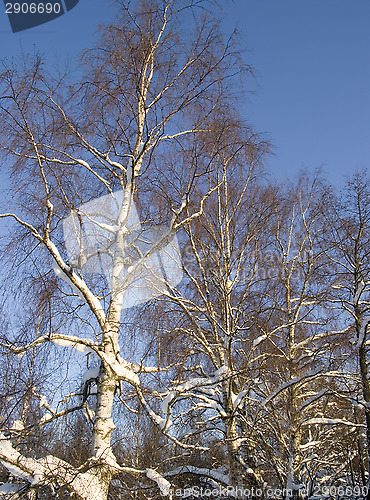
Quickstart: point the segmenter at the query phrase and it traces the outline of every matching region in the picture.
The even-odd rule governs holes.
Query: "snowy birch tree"
[[[267,145],[251,132],[244,131],[241,123],[225,118],[216,123],[212,140],[203,144],[198,160],[201,164],[212,165],[207,182],[198,183],[197,196],[201,201],[211,185],[218,186],[205,201],[203,215],[184,226],[183,246],[184,284],[174,293],[170,290],[157,300],[157,311],[167,311],[171,318],[165,327],[157,325],[164,338],[170,336],[182,349],[176,359],[176,352],[171,358],[180,365],[170,384],[160,390],[162,412],[174,428],[178,427],[189,442],[200,439],[204,450],[204,463],[196,456],[174,470],[168,470],[168,474],[186,475],[190,473],[203,479],[206,484],[231,485],[249,488],[262,486],[262,479],[258,470],[252,436],[243,433],[246,408],[253,389],[254,350],[249,329],[253,329],[253,315],[258,304],[253,297],[253,287],[256,283],[256,265],[259,247],[264,245],[265,228],[269,212],[269,188],[260,184],[261,161]],[[189,217],[193,209],[189,207]]]
[[[51,399],[40,393],[33,394],[44,412],[37,427],[51,426],[76,411],[84,411],[92,426],[89,457],[77,466],[55,454],[22,453],[8,426],[1,429],[0,460],[16,480],[2,488],[32,497],[35,491],[46,489],[51,496],[62,496],[66,489],[80,499],[106,500],[113,477],[135,478],[137,484],[156,484],[164,496],[169,494],[170,484],[156,468],[159,464],[140,469],[129,463],[119,463],[112,450],[112,437],[116,403],[122,403],[132,413],[129,403],[133,397],[155,427],[176,447],[186,453],[200,448],[198,441],[188,442],[169,432],[170,420],[158,412],[155,387],[148,385],[150,376],[169,369],[159,363],[150,367],[143,362],[144,352],[137,352],[134,358],[125,359],[125,322],[130,316],[129,308],[175,288],[180,278],[176,233],[203,214],[206,201],[222,185],[222,179],[210,178],[211,162],[202,169],[197,164],[197,147],[209,136],[215,117],[232,115],[233,80],[242,71],[233,39],[224,40],[214,19],[204,9],[204,1],[139,1],[132,6],[121,1],[117,24],[103,29],[100,46],[84,55],[82,81],[73,85],[69,75],[49,74],[40,58],[17,67],[4,66],[1,76],[1,143],[4,154],[3,165],[9,165],[12,190],[8,206],[0,216],[14,221],[13,245],[19,258],[19,270],[25,262],[33,283],[36,299],[39,290],[47,291],[47,300],[35,306],[41,319],[30,340],[21,343],[11,336],[1,342],[3,351],[17,355],[59,348],[70,361],[70,370],[50,375],[49,383],[56,386],[76,370],[78,356],[85,356],[88,370],[81,376],[81,385],[60,397],[49,389]],[[213,380],[229,380],[226,361],[219,358]],[[14,430],[25,437],[33,430],[22,422]],[[11,306],[20,311],[20,293]],[[14,279],[22,290],[22,277],[15,272]],[[208,186],[194,197],[195,185]]]
[[[263,367],[258,395],[262,413],[257,413],[259,447],[264,461],[264,477],[281,488],[286,487],[288,498],[291,490],[295,498],[305,494],[309,497],[324,488],[334,487],[333,491],[343,491],[346,486],[357,488],[365,484],[363,462],[367,452],[363,450],[364,434],[363,396],[357,392],[362,383],[362,376],[358,377],[351,338],[355,329],[359,335],[358,323],[349,321],[345,311],[353,312],[353,275],[348,272],[351,267],[348,263],[358,261],[366,265],[366,249],[360,258],[356,249],[357,225],[355,221],[360,199],[366,207],[365,184],[361,195],[353,201],[353,190],[349,190],[349,197],[338,202],[327,187],[315,181],[312,186],[304,185],[308,180],[284,191],[276,198],[275,222],[270,231],[274,236],[268,263],[271,270],[268,277],[268,288],[263,292],[267,305],[262,340],[261,351],[269,360]],[[362,248],[366,248],[366,240],[361,240]]]
[[[80,82],[67,72],[49,71],[40,57],[11,66],[4,63],[0,78],[0,138],[3,170],[8,172],[10,191],[0,215],[10,231],[2,247],[3,326],[0,338],[2,377],[0,460],[4,470],[0,494],[10,498],[76,498],[90,500],[171,496],[172,487],[227,486],[262,489],[267,485],[312,495],[316,485],[369,484],[370,384],[368,373],[369,277],[369,194],[365,176],[357,176],[348,184],[348,197],[341,204],[319,180],[302,179],[286,187],[266,183],[262,171],[268,144],[238,115],[239,92],[251,68],[243,67],[234,37],[225,40],[209,8],[217,5],[203,0],[143,0],[118,3],[116,24],[102,28],[99,45],[82,56]]]
[[[279,190],[274,196],[274,214],[269,221],[269,243],[260,264],[260,276],[264,283],[260,292],[263,299],[261,313],[255,321],[255,327],[259,335],[254,341],[257,357],[260,361],[259,381],[255,386],[255,398],[259,401],[252,425],[266,480],[287,492],[287,497],[299,498],[299,489],[312,493],[314,485],[321,481],[323,470],[337,471],[343,457],[324,467],[324,458],[328,451],[326,446],[328,435],[332,447],[337,440],[338,425],[356,427],[352,421],[345,418],[338,419],[332,404],[335,393],[335,381],[342,376],[343,362],[339,353],[345,331],[334,312],[327,306],[331,283],[326,280],[330,262],[326,256],[326,236],[323,227],[326,216],[323,203],[325,190],[318,179],[313,181],[303,176],[296,185]]]
[[[368,187],[367,172],[355,174],[348,182],[341,198],[332,199],[331,204],[332,209],[330,218],[331,240],[334,252],[330,253],[333,263],[333,303],[337,305],[349,319],[353,327],[351,340],[352,344],[350,351],[356,361],[352,369],[358,376],[358,384],[352,384],[352,391],[348,396],[354,407],[354,411],[359,422],[365,423],[366,433],[365,439],[359,437],[358,441],[359,467],[359,481],[364,486],[369,486],[370,415],[369,344],[369,335],[370,307],[369,303],[370,279],[369,241],[370,215],[370,193]]]

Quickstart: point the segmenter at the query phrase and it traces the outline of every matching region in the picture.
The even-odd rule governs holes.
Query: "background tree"
[[[295,184],[279,188],[273,196],[273,214],[269,222],[269,240],[260,262],[260,276],[261,312],[255,321],[256,337],[253,343],[259,355],[260,372],[255,391],[259,404],[250,425],[254,431],[269,482],[286,491],[286,495],[298,498],[300,488],[309,493],[315,484],[320,483],[323,461],[328,449],[322,446],[330,434],[330,441],[335,441],[328,425],[338,430],[338,425],[353,425],[352,419],[338,419],[336,412],[332,407],[337,377],[341,377],[343,367],[340,352],[346,331],[328,302],[331,288],[327,278],[330,262],[326,256],[327,238],[325,227],[326,212],[325,205],[327,187],[318,177],[313,180],[303,175]],[[331,466],[334,472],[342,462],[342,456],[339,462],[335,461]]]
[[[204,454],[208,468],[195,454],[183,464],[183,474],[191,473],[222,485],[261,486],[261,479],[256,464],[252,440],[242,439],[244,397],[254,389],[248,371],[253,351],[249,353],[251,340],[247,331],[252,325],[252,315],[256,306],[252,296],[259,245],[263,245],[264,229],[268,215],[268,188],[260,186],[258,182],[261,170],[261,158],[267,147],[250,131],[244,130],[240,122],[225,119],[215,125],[214,133],[208,141],[201,134],[197,161],[201,168],[209,170],[206,182],[198,183],[194,199],[196,205],[209,191],[209,186],[217,186],[205,201],[202,215],[185,225],[182,238],[184,271],[185,275],[182,286],[174,291],[170,290],[158,300],[157,313],[167,311],[166,336],[171,335],[171,342],[181,346],[181,350],[170,357],[180,366],[169,384],[166,378],[160,392],[162,411],[188,442],[197,442],[210,453]],[[158,323],[158,336],[163,328],[163,323]],[[190,203],[188,210],[190,215],[193,209]],[[215,473],[214,469],[224,471]]]
[[[352,344],[350,351],[353,360],[350,366],[354,374],[358,375],[358,383],[352,383],[349,398],[354,406],[353,411],[357,419],[362,422],[364,417],[366,425],[366,439],[358,437],[359,467],[359,484],[368,485],[369,475],[370,416],[368,404],[370,396],[368,331],[369,327],[369,274],[370,270],[369,251],[370,194],[368,188],[368,180],[366,172],[356,174],[349,180],[341,197],[331,199],[331,216],[330,221],[332,252],[333,295],[333,302],[337,304],[342,312],[345,321],[349,321],[353,327],[351,340]]]

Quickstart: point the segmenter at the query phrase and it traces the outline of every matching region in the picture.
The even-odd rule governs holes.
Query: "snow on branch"
[[[327,388],[324,388],[316,394],[312,396],[305,400],[299,408],[299,411],[301,411],[305,408],[309,406],[313,403],[318,400],[326,394],[327,394],[328,390]]]
[[[0,461],[5,468],[14,476],[32,483],[33,479],[33,473],[34,467],[32,467],[32,459],[27,459],[20,454],[12,445],[9,439],[6,438],[4,434],[0,431]]]
[[[186,395],[196,398],[202,402],[196,404],[194,409],[205,408],[209,409],[213,409],[217,411],[221,417],[227,417],[227,415],[221,404],[214,400],[201,394],[198,394],[190,393]]]
[[[365,428],[367,427],[363,424],[359,424],[345,420],[346,419],[334,419],[322,417],[317,417],[319,418],[311,418],[301,423],[301,426],[311,425],[315,424],[336,425],[340,424],[352,427],[360,427]]]
[[[44,241],[42,237],[35,227],[30,224],[27,223],[22,220],[16,215],[12,213],[7,213],[3,214],[0,214],[0,218],[4,218],[9,217],[14,218],[19,224],[28,229],[37,240],[41,242]]]
[[[112,353],[108,355],[99,349],[99,354],[98,354],[105,364],[107,366],[116,374],[118,378],[123,380],[131,384],[136,387],[140,386],[140,380],[137,374],[140,370],[140,366],[135,364],[127,361],[122,358],[119,354],[115,355]]]
[[[197,388],[201,388],[205,386],[212,386],[220,382],[229,376],[229,372],[227,366],[222,366],[216,371],[212,377],[204,378],[206,377],[196,377],[191,379],[186,382],[177,385],[170,389],[162,402],[162,412],[167,414],[168,407],[178,395],[192,390]]]
[[[357,346],[358,348],[362,347],[363,344],[366,339],[367,330],[370,322],[370,314],[365,314],[361,319],[361,324],[359,333],[358,338]]]
[[[154,412],[146,400],[142,391],[140,387],[136,385],[136,392],[138,396],[140,402],[142,406],[153,423],[161,430],[162,434],[168,438],[177,445],[183,449],[188,449],[200,451],[208,451],[209,447],[205,447],[198,444],[188,444],[181,441],[174,436],[166,432],[172,423],[169,417],[169,411],[166,418],[164,418]]]
[[[34,341],[24,346],[16,346],[12,344],[0,342],[0,346],[5,349],[12,353],[17,355],[21,355],[25,353],[27,351],[34,348],[34,347],[50,340],[50,338],[48,335],[44,335],[39,337]]]
[[[60,266],[59,268],[59,266],[55,260],[53,262],[53,269],[55,273],[56,276],[64,281],[83,302],[86,302],[85,298],[81,292],[71,280],[68,275],[66,271],[72,272],[71,271],[70,269],[67,265],[64,271]]]
[[[24,346],[16,346],[12,344],[0,342],[0,346],[12,353],[18,355],[22,355],[27,351],[37,346],[50,341],[57,345],[64,347],[72,347],[79,352],[84,353],[93,352],[99,356],[99,345],[95,343],[91,340],[73,336],[60,334],[48,334],[39,337],[34,341]]]
[[[68,335],[58,334],[53,334],[47,339],[52,341],[53,343],[62,347],[72,347],[79,352],[84,353],[89,353],[93,352],[99,355],[99,346],[91,340],[86,338],[82,338]]]
[[[366,287],[366,284],[362,279],[358,285],[357,285],[355,293],[353,299],[353,305],[356,306],[359,304],[359,300],[362,294]]]
[[[294,344],[294,348],[296,349],[300,349],[304,347],[305,345],[313,343],[318,341],[319,340],[325,339],[331,337],[335,335],[342,335],[346,333],[352,329],[352,325],[349,325],[349,326],[341,330],[337,330],[329,331],[317,334],[311,335],[298,343]]]
[[[303,375],[302,376],[293,378],[287,381],[282,384],[271,394],[261,402],[261,406],[265,406],[272,400],[280,393],[289,387],[293,385],[298,384],[304,380],[305,380],[309,378],[314,377],[321,373],[322,369],[320,368],[318,369],[312,370]]]
[[[238,407],[243,401],[245,397],[248,393],[248,390],[241,390],[237,395],[233,393],[231,393],[233,405],[234,410],[236,410]]]
[[[194,474],[200,476],[204,476],[215,480],[220,483],[227,485],[231,485],[229,476],[226,475],[219,471],[210,469],[204,468],[188,465],[181,467],[179,467],[171,471],[166,473],[166,476],[176,476],[180,474],[186,474],[184,473]]]
[[[153,469],[147,469],[146,472],[146,476],[150,479],[156,482],[161,492],[161,495],[165,496],[169,496],[171,491],[171,483],[164,478],[163,476]]]
[[[26,481],[27,486],[48,485],[52,485],[63,486],[67,484],[81,499],[101,498],[101,493],[104,487],[101,482],[95,468],[93,466],[97,459],[93,458],[89,461],[77,469],[72,466],[63,460],[51,455],[38,459],[26,457],[17,451],[13,446],[10,440],[4,434],[0,432],[0,462],[14,477]],[[108,452],[98,458],[104,466],[109,468],[112,473],[122,472],[134,474],[145,473],[145,471],[137,470],[130,467],[122,467],[118,465],[111,451],[110,449]],[[3,485],[2,490],[7,493],[11,492],[15,492],[15,487],[7,485]],[[158,474],[158,486],[164,488],[164,482],[161,482]],[[20,489],[24,488],[24,485],[16,485]],[[86,471],[87,465],[91,468]]]

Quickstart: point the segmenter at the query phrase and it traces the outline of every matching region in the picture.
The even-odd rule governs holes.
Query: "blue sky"
[[[228,26],[235,20],[243,36],[243,43],[249,50],[247,57],[255,68],[257,80],[254,86],[255,93],[248,100],[245,106],[246,117],[258,130],[266,133],[275,147],[276,157],[270,160],[270,168],[275,176],[290,176],[304,167],[312,171],[321,166],[328,179],[334,183],[341,182],[344,175],[369,166],[370,148],[370,2],[366,0],[237,0],[227,19]]]
[[[248,93],[244,101],[242,112],[247,121],[258,131],[263,132],[273,145],[275,155],[267,162],[271,175],[279,178],[292,177],[302,169],[314,170],[321,167],[328,180],[335,184],[342,184],[345,175],[355,170],[369,167],[370,145],[370,0],[236,0],[232,2],[224,0],[223,31],[229,32],[236,26],[240,33],[246,62],[254,66],[256,78],[247,82]],[[109,0],[80,0],[78,5],[63,16],[45,25],[15,34],[11,32],[5,11],[0,12],[0,58],[11,57],[19,53],[38,51],[44,54],[51,66],[56,60],[61,61],[67,56],[77,57],[80,51],[94,44],[98,24],[110,21],[113,10]]]

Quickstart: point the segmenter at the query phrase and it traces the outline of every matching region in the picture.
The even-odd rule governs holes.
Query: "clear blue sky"
[[[242,37],[242,45],[246,48],[245,59],[255,67],[256,79],[249,81],[248,89],[254,92],[248,95],[242,111],[246,119],[259,131],[264,132],[274,147],[275,157],[269,160],[268,167],[272,175],[279,177],[292,176],[303,168],[314,170],[321,166],[328,179],[335,184],[341,183],[344,175],[354,170],[369,167],[370,143],[370,0],[237,0],[233,3],[225,0],[224,31],[230,31],[237,25]],[[5,11],[0,12],[0,58],[15,56],[23,48],[24,52],[36,50],[44,53],[51,65],[56,58],[61,62],[66,55],[74,57],[93,44],[98,24],[109,21],[113,13],[110,0],[80,0],[78,5],[62,17],[40,27],[16,34],[12,34]]]

